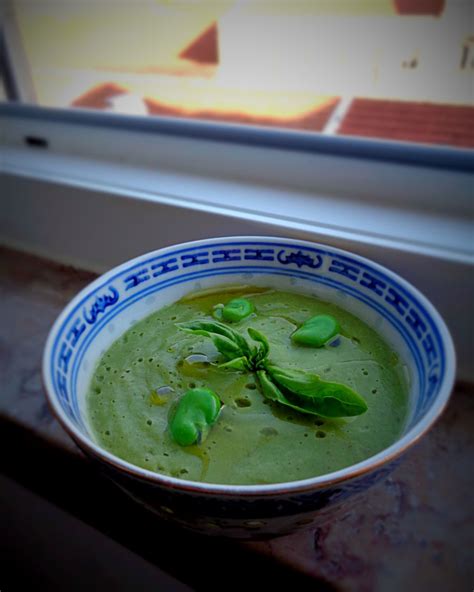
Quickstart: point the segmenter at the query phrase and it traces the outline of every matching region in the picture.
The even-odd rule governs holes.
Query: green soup
[[[188,297],[156,312],[136,324],[116,341],[101,358],[93,376],[87,396],[88,413],[94,435],[100,445],[117,456],[141,467],[164,474],[192,480],[226,484],[257,484],[282,482],[308,478],[332,472],[372,456],[395,441],[402,431],[407,412],[408,394],[398,357],[377,333],[353,315],[334,305],[305,295],[251,287],[234,289],[230,287],[225,291],[203,293]],[[241,296],[253,303],[253,313],[231,327],[243,335],[252,327],[265,334],[270,342],[270,362],[289,369],[297,368],[317,374],[325,380],[343,383],[361,394],[369,407],[365,413],[356,417],[331,419],[300,413],[263,397],[254,374],[219,368],[222,356],[208,338],[179,331],[176,322],[211,319],[216,306]],[[170,415],[185,392],[193,387],[206,387],[213,390],[224,404],[218,418],[203,443],[181,447],[172,440],[168,427]],[[336,339],[319,348],[303,347],[293,342],[289,336],[308,318],[320,314],[333,315],[342,327]]]

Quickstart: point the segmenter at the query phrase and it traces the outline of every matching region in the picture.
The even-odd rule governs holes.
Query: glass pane
[[[15,79],[14,89],[22,100],[50,107],[91,109],[146,116],[166,116],[295,129],[310,133],[381,138],[462,147],[474,147],[474,2],[459,0],[225,0],[204,3],[196,0],[144,0],[132,2],[81,0],[11,0],[3,18],[7,63]]]

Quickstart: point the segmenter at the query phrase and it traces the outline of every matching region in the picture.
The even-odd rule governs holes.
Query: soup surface
[[[219,291],[191,295],[148,316],[122,335],[105,353],[95,369],[87,396],[88,415],[95,437],[100,445],[117,456],[141,467],[160,473],[191,480],[227,484],[256,484],[282,482],[307,478],[331,472],[368,458],[389,445],[400,435],[407,415],[407,389],[398,357],[377,333],[353,315],[334,305],[306,295],[252,287],[229,287]],[[361,395],[369,407],[364,414],[351,418],[328,419],[298,412],[263,397],[254,373],[218,368],[217,364],[225,361],[209,338],[180,331],[175,323],[213,318],[215,307],[241,296],[254,304],[254,312],[243,320],[229,325],[248,339],[247,328],[252,327],[266,335],[270,344],[269,358],[273,364],[290,369],[300,368],[318,375],[323,379],[347,385]],[[169,418],[178,401],[187,390],[196,387],[207,387],[217,393],[223,404],[220,414],[205,440],[196,445],[180,446],[173,441],[168,428]],[[289,336],[305,321],[318,314],[329,314],[337,319],[341,328],[340,335],[320,348],[305,347],[293,343]]]

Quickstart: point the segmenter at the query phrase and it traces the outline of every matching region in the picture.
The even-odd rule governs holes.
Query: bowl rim
[[[53,414],[68,434],[81,449],[128,476],[154,485],[179,491],[221,496],[264,497],[284,494],[289,495],[315,491],[357,479],[393,462],[418,442],[440,417],[446,406],[453,388],[456,368],[456,357],[452,338],[445,322],[432,303],[415,287],[396,273],[380,264],[358,254],[326,244],[309,240],[263,235],[237,235],[207,238],[169,245],[140,255],[115,266],[82,288],[62,310],[51,327],[44,347],[42,361],[42,378],[48,404]],[[384,274],[405,289],[422,304],[436,326],[445,349],[445,372],[442,376],[438,394],[427,413],[399,439],[373,456],[333,472],[318,476],[299,480],[269,484],[239,485],[212,483],[188,480],[164,475],[132,464],[105,450],[91,438],[83,434],[66,415],[55,394],[49,371],[49,364],[54,340],[68,314],[87,293],[109,281],[112,277],[151,257],[165,255],[170,251],[209,245],[223,241],[248,242],[280,242],[297,247],[329,249],[334,254],[348,257]]]

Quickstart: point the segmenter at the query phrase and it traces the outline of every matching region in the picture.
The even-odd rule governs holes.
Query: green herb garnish
[[[261,392],[264,397],[297,410],[303,413],[312,414],[328,418],[347,417],[362,414],[367,410],[367,404],[361,396],[346,385],[322,380],[318,375],[302,370],[287,370],[272,364],[268,358],[269,352],[269,342],[265,335],[253,328],[248,329],[249,336],[257,345],[251,345],[240,333],[217,321],[196,321],[176,324],[180,329],[191,333],[205,336],[210,338],[220,353],[228,360],[219,366],[243,372],[255,372]]]
[[[364,413],[368,408],[366,402],[361,396],[346,385],[322,380],[318,375],[300,370],[286,370],[267,363],[264,371],[257,372],[258,381],[267,383],[270,378],[272,385],[272,397],[278,402],[304,413],[310,413],[327,418],[333,418],[355,416]]]
[[[188,323],[177,323],[176,326],[180,329],[187,332],[207,337],[212,340],[217,350],[228,360],[233,360],[240,357],[250,358],[250,348],[246,340],[236,331],[224,324],[217,321],[193,321]]]

